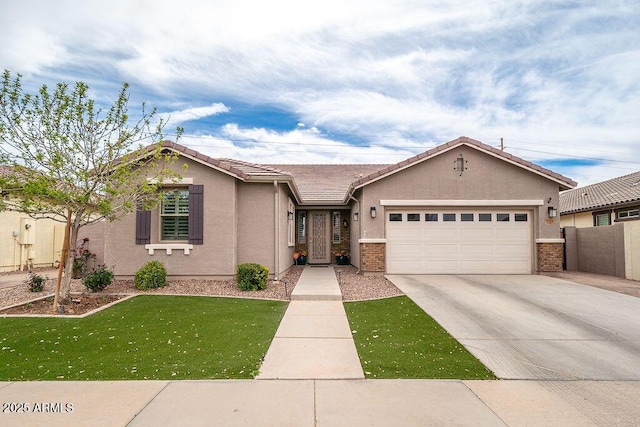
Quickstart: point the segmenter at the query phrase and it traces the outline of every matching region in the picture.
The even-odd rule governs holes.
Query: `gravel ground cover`
[[[132,280],[117,280],[101,292],[87,293],[82,281],[78,279],[72,281],[71,289],[72,293],[84,294],[98,296],[113,294],[119,295],[142,294],[187,295],[201,295],[286,300],[290,300],[290,295],[305,266],[293,266],[279,282],[270,281],[266,289],[260,291],[248,292],[239,290],[234,280],[223,281],[215,280],[177,280],[169,281],[166,287],[150,291],[140,291],[135,288]],[[382,275],[362,275],[354,266],[333,266],[345,301],[354,301],[384,298],[399,295],[403,293]],[[34,293],[29,291],[27,285],[23,284],[0,289],[0,308],[12,306],[48,296],[54,293],[57,270],[51,269],[38,269],[37,273],[49,278],[42,292]],[[32,306],[29,313],[33,314],[34,307]],[[7,275],[13,273],[1,273]]]

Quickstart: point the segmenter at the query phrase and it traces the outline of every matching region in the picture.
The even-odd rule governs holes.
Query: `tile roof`
[[[640,171],[631,174],[583,187],[582,187],[560,193],[560,213],[572,213],[591,210],[619,205],[623,205],[635,202],[640,202]]]
[[[303,203],[344,203],[348,197],[352,182],[383,168],[389,165],[375,164],[310,164],[298,165],[284,164],[282,165],[270,165],[286,171],[292,175],[298,188]]]
[[[398,172],[408,167],[445,152],[462,144],[481,150],[559,183],[562,190],[574,187],[576,183],[568,178],[498,149],[466,137],[461,137],[395,164],[279,164],[266,165],[250,163],[233,159],[215,159],[170,141],[162,142],[163,147],[169,148],[191,158],[227,173],[244,181],[263,178],[287,180],[301,202],[308,204],[344,204],[353,190],[366,185],[388,175]]]

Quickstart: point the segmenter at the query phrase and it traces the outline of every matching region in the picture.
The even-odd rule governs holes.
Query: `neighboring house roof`
[[[640,202],[640,171],[634,173],[587,186],[563,192],[560,195],[560,213],[564,214],[595,210],[608,207],[622,206],[635,203]]]
[[[573,188],[577,183],[568,178],[498,149],[466,137],[461,137],[395,164],[328,164],[324,165],[294,164],[262,165],[231,159],[215,159],[181,145],[168,141],[162,143],[163,147],[176,151],[187,157],[235,177],[243,181],[280,180],[288,182],[298,201],[304,204],[318,204],[325,205],[346,203],[354,190],[458,147],[464,145],[479,150],[558,183],[561,190]]]
[[[353,188],[357,189],[387,176],[398,172],[406,168],[449,151],[462,145],[465,145],[506,161],[534,173],[556,182],[560,185],[561,190],[566,190],[574,187],[578,184],[570,179],[552,171],[496,148],[490,146],[479,141],[463,136],[405,160],[396,164],[387,167],[360,179],[353,183]]]

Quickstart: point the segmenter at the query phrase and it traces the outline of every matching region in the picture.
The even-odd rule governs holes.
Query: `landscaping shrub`
[[[268,268],[262,265],[254,263],[245,263],[237,266],[236,271],[236,279],[239,289],[246,291],[253,290],[252,291],[266,289],[269,272]]]
[[[134,283],[135,289],[144,290],[163,287],[166,285],[166,270],[163,264],[158,261],[149,261],[135,273]]]
[[[85,287],[89,290],[95,292],[100,291],[107,287],[113,281],[114,275],[113,271],[109,269],[104,265],[99,265],[96,269],[89,273],[85,276],[83,282]]]
[[[41,276],[36,273],[31,273],[29,277],[23,282],[28,285],[30,292],[41,292],[43,289],[46,282],[48,278]]]

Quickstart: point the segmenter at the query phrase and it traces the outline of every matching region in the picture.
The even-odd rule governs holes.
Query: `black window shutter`
[[[189,243],[199,245],[203,244],[203,185],[189,185]]]
[[[150,244],[151,222],[151,211],[146,211],[138,209],[136,212],[136,244]]]

